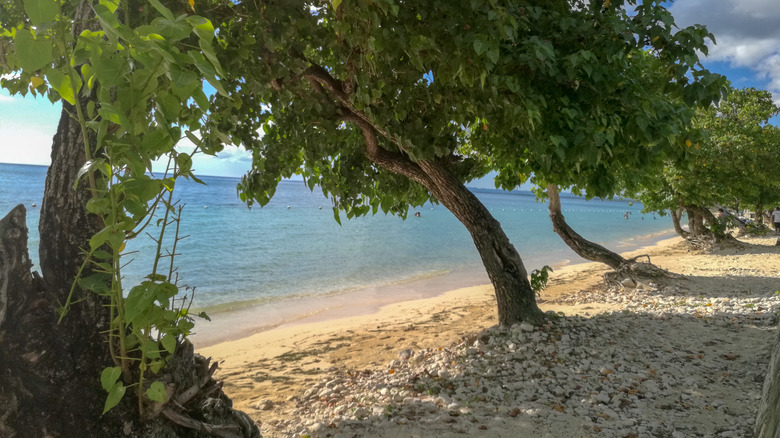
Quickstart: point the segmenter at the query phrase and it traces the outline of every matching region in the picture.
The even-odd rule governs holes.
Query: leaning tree
[[[194,353],[186,337],[194,324],[180,298],[172,261],[162,260],[165,242],[177,241],[174,230],[180,214],[171,195],[178,177],[191,177],[190,156],[173,148],[181,136],[194,136],[209,105],[202,86],[204,79],[219,87],[215,74],[220,70],[211,45],[215,32],[209,21],[192,13],[191,6],[177,2],[143,1],[81,1],[23,0],[0,5],[0,70],[3,87],[15,94],[42,94],[63,107],[54,140],[40,215],[40,273],[31,272],[24,205],[14,208],[0,223],[0,435],[6,437],[48,436],[259,437],[257,426],[244,414],[235,410],[212,376],[216,366]],[[147,279],[134,287],[122,284],[125,242],[145,232],[154,233],[160,245]],[[154,159],[169,158],[169,171],[162,175],[151,174]]]
[[[584,148],[579,144],[568,145],[568,139],[583,142],[596,142],[609,156],[594,160],[585,156],[573,157],[574,172],[556,167],[547,168],[544,161],[531,154],[527,155],[527,165],[533,173],[532,181],[539,187],[537,194],[548,199],[548,207],[553,229],[572,250],[585,259],[606,264],[614,269],[641,274],[656,271],[646,264],[639,264],[581,236],[566,221],[560,204],[559,186],[587,198],[611,198],[616,195],[629,196],[656,184],[665,165],[671,161],[684,162],[690,159],[689,147],[701,137],[701,133],[691,126],[696,106],[707,106],[718,99],[726,81],[724,77],[709,72],[697,63],[689,71],[665,69],[663,49],[691,39],[701,42],[712,37],[699,27],[673,32],[671,17],[660,22],[661,34],[654,37],[649,48],[629,54],[624,63],[628,78],[616,84],[599,84],[610,91],[602,94],[596,88],[580,86],[575,90],[563,88],[556,90],[556,101],[564,101],[581,115],[591,111],[603,114],[613,111],[606,128],[586,117],[580,124],[562,123],[551,115],[542,119],[554,123],[541,125],[541,141],[559,141],[575,150]],[[511,188],[523,180],[513,174],[496,180],[503,188]],[[668,12],[661,9],[653,13],[664,17]],[[684,76],[689,74],[698,79],[692,82]],[[597,133],[582,135],[582,131]],[[559,107],[555,106],[548,111],[556,111]]]
[[[612,161],[613,155],[631,157],[636,143],[623,143],[623,110],[629,108],[630,133],[650,137],[658,132],[653,93],[640,93],[644,78],[636,73],[634,58],[646,46],[655,46],[656,66],[667,72],[664,85],[680,91],[685,99],[705,98],[711,94],[697,63],[696,49],[704,49],[705,30],[697,27],[674,32],[671,16],[657,2],[547,1],[323,1],[230,3],[212,16],[224,45],[219,58],[226,68],[226,88],[232,99],[217,99],[215,126],[252,151],[255,163],[240,185],[241,196],[248,201],[267,202],[281,179],[298,173],[332,199],[336,216],[341,209],[348,217],[381,211],[405,215],[409,207],[430,200],[444,204],[464,225],[470,233],[496,292],[499,322],[505,325],[523,321],[538,322],[542,320],[523,262],[498,223],[464,184],[495,169],[502,185],[514,186],[538,170],[562,185],[579,177],[584,162],[602,172],[590,172],[591,187],[599,193],[612,189],[612,170],[619,165],[642,166],[637,160]]]

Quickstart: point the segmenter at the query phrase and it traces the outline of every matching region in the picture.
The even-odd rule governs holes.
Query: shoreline
[[[212,321],[196,320],[196,332],[190,338],[196,348],[206,348],[217,344],[236,340],[278,328],[372,314],[391,304],[422,299],[439,297],[451,291],[477,286],[492,287],[483,265],[473,265],[438,274],[419,275],[394,282],[355,288],[345,292],[278,300],[272,303],[249,305],[231,308],[231,302],[220,305],[229,309],[208,313]],[[673,239],[674,231],[670,230],[632,237],[613,243],[617,252],[634,252],[653,247],[666,240]],[[567,258],[558,258],[564,254],[554,254],[535,260],[535,266],[531,267],[527,261],[531,257],[525,257],[524,262],[529,272],[546,264],[553,268],[553,281],[560,269],[591,263],[570,251]]]
[[[685,276],[662,287],[652,283],[618,291],[605,289],[600,276],[610,268],[595,262],[569,265],[556,271],[539,301],[541,309],[565,313],[554,328],[532,329],[519,344],[514,328],[506,332],[496,326],[495,300],[490,285],[452,290],[434,297],[384,305],[376,313],[287,325],[233,341],[220,343],[196,351],[221,362],[218,374],[235,405],[261,424],[264,437],[325,436],[342,432],[352,436],[504,436],[522,429],[531,437],[559,436],[578,429],[583,437],[602,430],[609,436],[665,436],[677,431],[688,437],[692,433],[715,436],[715,430],[729,430],[725,436],[739,436],[755,416],[752,401],[760,391],[769,349],[777,329],[771,322],[780,309],[780,299],[775,293],[780,275],[780,248],[774,247],[774,239],[755,240],[745,247],[729,247],[704,254],[686,247],[680,238],[669,238],[622,255],[649,254],[654,264]],[[550,362],[538,353],[553,350],[565,355],[576,354],[574,362]],[[496,386],[473,394],[475,377]],[[564,393],[552,392],[560,373],[571,375],[559,383],[567,388]],[[491,367],[510,365],[510,370],[491,378]],[[420,381],[442,393],[417,391]],[[589,386],[599,382],[608,389],[602,394]],[[560,337],[567,334],[580,340],[570,345]],[[549,373],[551,385],[534,383]],[[484,334],[508,340],[494,344]],[[533,355],[518,362],[512,355]],[[452,384],[437,383],[436,374]],[[545,341],[548,330],[556,336]],[[581,380],[593,372],[593,380]]]

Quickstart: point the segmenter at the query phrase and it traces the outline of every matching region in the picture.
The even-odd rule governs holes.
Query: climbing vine
[[[195,325],[180,294],[174,267],[181,211],[172,193],[180,177],[200,181],[192,174],[192,155],[199,151],[210,153],[220,150],[220,144],[206,144],[197,135],[211,104],[203,83],[225,95],[219,80],[223,73],[213,51],[214,28],[209,20],[195,14],[195,1],[181,2],[106,0],[80,3],[54,0],[23,0],[23,11],[8,5],[11,17],[0,29],[0,71],[4,76],[0,84],[14,94],[46,95],[52,102],[65,101],[63,108],[80,124],[86,160],[79,172],[79,180],[86,179],[92,196],[84,208],[99,217],[105,227],[92,237],[84,249],[86,257],[66,301],[59,307],[60,319],[67,317],[68,309],[79,302],[84,293],[97,293],[109,301],[110,329],[106,335],[114,365],[103,370],[100,380],[107,393],[104,413],[118,404],[130,387],[136,391],[140,416],[148,415],[151,402],[164,403],[168,397],[164,383],[153,379]],[[131,287],[123,284],[123,255],[127,242],[140,236],[153,236],[157,250],[145,281]],[[195,145],[195,151],[186,154],[175,147],[185,137]],[[153,173],[152,163],[167,160],[166,172]]]

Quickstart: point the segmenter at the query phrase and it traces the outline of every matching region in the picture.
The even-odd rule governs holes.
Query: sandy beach
[[[608,267],[590,262],[558,268],[538,301],[541,309],[562,315],[543,327],[496,328],[496,308],[491,285],[455,289],[437,296],[389,304],[366,314],[321,315],[227,342],[197,348],[199,353],[220,360],[218,375],[236,407],[247,412],[260,425],[264,437],[335,436],[519,436],[539,437],[578,436],[743,436],[755,415],[755,401],[759,396],[780,307],[780,247],[774,246],[776,237],[762,237],[709,251],[698,251],[675,237],[624,255],[649,254],[653,263],[681,276],[620,290],[607,288],[601,279]]]

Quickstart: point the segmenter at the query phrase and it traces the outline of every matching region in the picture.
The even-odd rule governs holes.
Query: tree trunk
[[[731,218],[730,224],[735,226],[738,230],[738,236],[742,236],[747,234],[747,228],[744,222],[738,218],[738,217],[727,210],[723,208],[723,213],[727,216]]]
[[[100,384],[100,375],[103,368],[113,366],[105,333],[108,327],[109,312],[104,298],[76,290],[78,302],[72,305],[67,315],[58,323],[57,307],[65,302],[84,258],[89,238],[103,227],[99,218],[87,213],[85,205],[91,195],[84,180],[74,187],[77,173],[86,160],[81,128],[71,115],[75,113],[75,107],[63,102],[63,109],[52,146],[51,165],[48,169],[39,222],[40,245],[39,252],[42,277],[30,271],[32,265],[29,258],[25,207],[17,206],[0,223],[0,436],[5,437],[179,437],[212,437],[203,426],[203,420],[226,425],[217,428],[230,433],[218,436],[260,437],[258,429],[244,413],[232,411],[230,402],[213,379],[206,360],[192,352],[191,345],[180,344],[177,353],[163,372],[178,391],[198,387],[205,390],[193,396],[177,398],[200,431],[182,426],[183,421],[169,421],[159,417],[143,421],[139,418],[134,391],[128,391],[121,403],[105,415],[101,415],[107,394]],[[91,2],[84,1],[76,16],[76,22],[85,27],[92,21]]]
[[[670,209],[670,211],[674,228],[678,235],[682,237],[687,239],[689,237],[689,233],[683,229],[680,222],[682,214],[682,209],[677,210],[678,209]]]
[[[355,117],[349,119],[360,126],[364,134],[367,155],[372,162],[390,171],[404,175],[425,186],[467,229],[472,237],[493,286],[497,301],[499,324],[507,326],[523,321],[539,325],[544,319],[544,315],[536,304],[535,293],[531,287],[527,272],[519,254],[511,243],[496,219],[492,217],[488,210],[448,169],[445,161],[422,161],[416,164],[402,154],[388,151],[380,147],[373,127],[362,118]]]
[[[27,281],[32,276],[27,253],[27,235],[23,208],[16,207],[9,216],[7,224],[21,238],[13,242],[17,249],[5,253],[5,265],[15,267],[15,273],[0,272],[0,280],[25,278],[12,294],[7,294],[5,321],[0,326],[0,347],[4,359],[1,392],[14,403],[5,404],[10,410],[0,414],[4,422],[0,427],[23,436],[96,436],[104,432],[96,427],[100,421],[105,394],[99,382],[100,371],[111,362],[102,331],[106,330],[108,314],[98,296],[87,294],[58,325],[56,307],[65,302],[75,275],[84,258],[84,249],[89,238],[101,228],[96,217],[88,217],[84,206],[90,195],[83,182],[74,190],[75,176],[85,160],[80,128],[69,114],[74,108],[65,104],[52,149],[52,164],[48,170],[39,224],[40,242],[39,252],[43,282]],[[117,416],[108,416],[102,420],[105,425],[117,420]]]
[[[537,307],[535,293],[531,287],[527,272],[519,254],[504,232],[500,224],[474,194],[470,191],[447,170],[445,165],[430,161],[423,161],[418,164],[430,179],[430,184],[426,186],[437,199],[456,216],[469,232],[481,257],[484,266],[493,285],[497,301],[499,324],[507,326],[524,321],[534,324],[540,324],[544,320],[543,312]]]
[[[775,341],[772,349],[771,356],[764,382],[761,400],[758,407],[758,412],[754,432],[754,438],[780,438],[780,333],[775,336]]]
[[[313,84],[319,84],[316,88],[320,91],[329,90],[343,115],[342,120],[356,124],[364,135],[366,154],[370,161],[389,171],[406,176],[424,186],[463,223],[471,235],[495,290],[497,301],[499,324],[507,326],[523,321],[538,324],[544,320],[544,315],[536,304],[535,295],[520,256],[503,231],[499,223],[476,197],[450,171],[450,161],[456,158],[450,157],[414,162],[404,152],[403,146],[396,144],[398,150],[392,151],[380,147],[377,137],[378,133],[392,142],[391,136],[380,127],[374,126],[367,115],[353,106],[343,83],[333,78],[327,70],[317,65],[311,65],[303,76]]]
[[[759,226],[763,227],[767,225],[764,218],[764,209],[762,205],[756,205],[755,208],[755,220],[758,224]]]
[[[689,229],[690,237],[697,238],[710,237],[710,233],[704,225],[702,216],[701,211],[698,207],[694,206],[686,206],[686,209],[688,217]]]
[[[617,253],[613,252],[602,246],[585,239],[577,233],[566,223],[564,215],[562,214],[559,193],[556,185],[550,184],[547,188],[548,196],[549,200],[548,209],[554,230],[573,251],[586,260],[603,263],[614,269],[618,269],[622,265],[626,263],[625,259]]]
[[[719,221],[708,208],[697,206],[695,208],[698,215],[702,218],[702,223],[710,225],[710,228],[704,228],[704,233],[709,237],[714,238],[717,242],[727,239],[732,238],[732,236],[726,232],[725,226],[721,227],[715,227],[714,224],[718,224]]]

